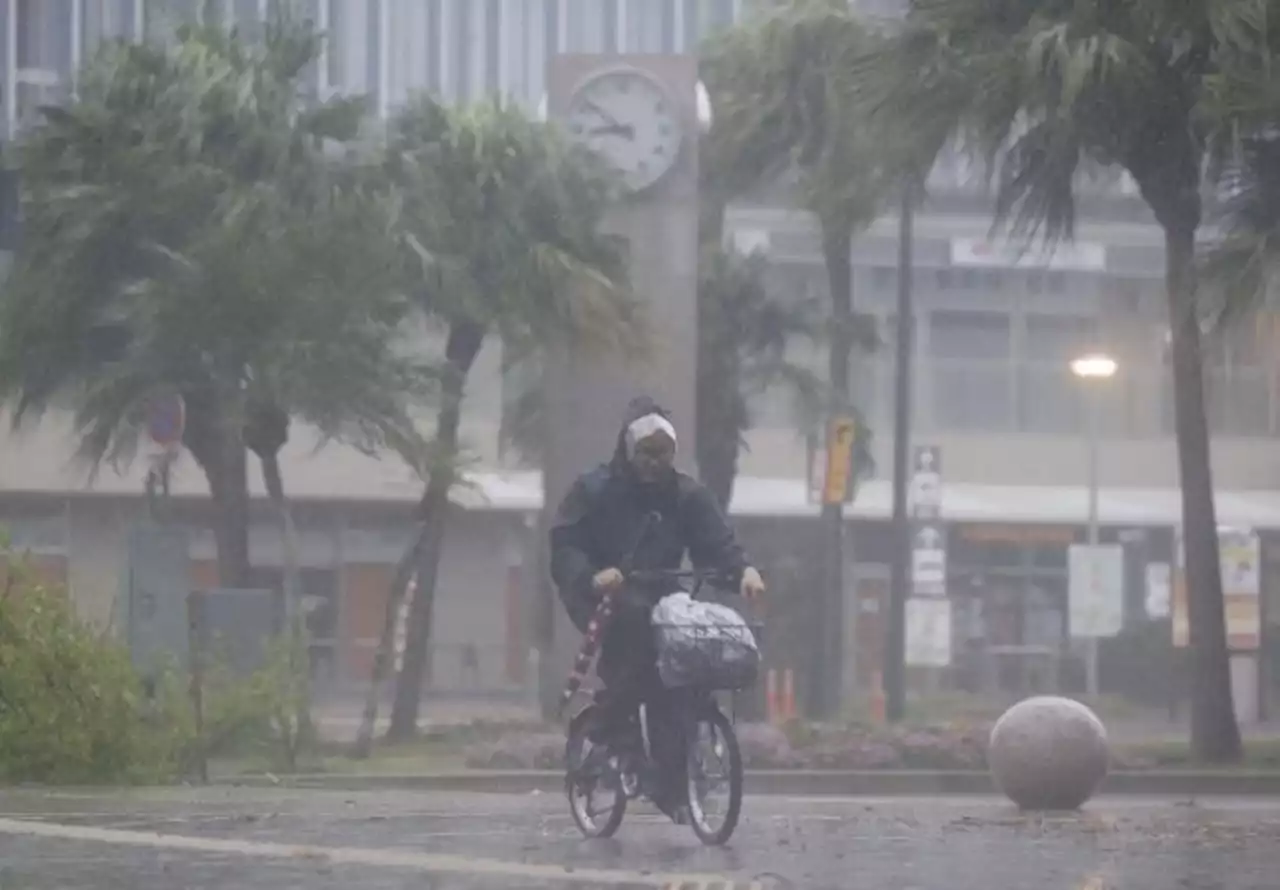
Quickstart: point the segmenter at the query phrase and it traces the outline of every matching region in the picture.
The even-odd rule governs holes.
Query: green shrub
[[[8,566],[0,604],[0,778],[9,781],[90,782],[125,778],[156,766],[154,740],[140,719],[141,687],[126,650],[76,618],[65,595],[38,582],[20,557],[0,548]]]
[[[52,784],[167,781],[200,772],[210,758],[270,753],[284,769],[294,768],[299,754],[311,740],[306,714],[307,690],[305,652],[300,643],[283,636],[267,643],[267,664],[248,678],[236,677],[216,645],[203,657],[198,685],[181,665],[158,664],[145,683],[123,644],[78,618],[65,592],[40,582],[25,558],[9,549],[0,532],[0,782],[28,782]]]
[[[282,634],[266,641],[264,665],[247,678],[237,677],[228,666],[230,662],[217,643],[203,656],[200,674],[202,732],[196,733],[193,700],[188,696],[187,707],[173,723],[189,728],[183,747],[183,770],[191,773],[203,759],[267,755],[280,768],[292,771],[300,754],[314,744],[310,723],[306,718],[309,693],[305,646],[298,637]]]

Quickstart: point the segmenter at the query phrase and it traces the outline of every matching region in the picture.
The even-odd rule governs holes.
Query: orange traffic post
[[[794,674],[791,668],[786,668],[783,673],[782,703],[783,719],[787,721],[794,720],[796,717],[795,694],[794,689]]]
[[[870,700],[871,716],[875,723],[884,723],[886,719],[886,699],[882,679],[881,671],[875,671],[872,678],[872,684]]]
[[[777,683],[777,673],[775,669],[769,669],[766,674],[766,714],[769,724],[777,725],[780,721]]]

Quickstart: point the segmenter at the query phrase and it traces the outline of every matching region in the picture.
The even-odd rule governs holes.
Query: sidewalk
[[[420,709],[420,728],[425,731],[480,722],[503,723],[537,723],[541,717],[533,707],[514,698],[457,698],[424,699]],[[1162,715],[1104,719],[1110,740],[1115,744],[1185,742],[1189,737],[1189,720],[1185,717],[1173,723]],[[313,717],[323,737],[338,744],[355,740],[363,710],[363,701],[352,697],[318,703],[313,710]],[[1246,740],[1280,740],[1280,720],[1271,720],[1258,725],[1241,727]],[[385,731],[391,708],[390,701],[380,703],[376,733]]]
[[[866,771],[817,770],[748,770],[744,781],[748,794],[793,797],[893,797],[971,795],[990,795],[998,793],[987,771],[886,770]],[[556,771],[513,770],[509,771],[455,770],[448,771],[387,774],[333,773],[287,776],[249,775],[214,779],[216,785],[246,787],[284,787],[353,792],[388,790],[519,795],[564,793],[564,773]],[[1280,771],[1234,770],[1210,770],[1115,771],[1107,775],[1096,794],[1100,795],[1179,797],[1280,797]]]
[[[468,725],[479,722],[534,723],[540,717],[531,707],[508,701],[453,699],[425,700],[420,707],[419,728],[425,731],[442,728]],[[328,741],[339,743],[347,743],[355,740],[362,718],[364,703],[353,699],[348,701],[330,701],[317,704],[312,711],[313,720],[322,737]],[[380,734],[386,730],[391,709],[391,702],[381,702],[374,734]]]

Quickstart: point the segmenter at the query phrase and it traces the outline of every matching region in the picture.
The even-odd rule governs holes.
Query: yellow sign
[[[1250,530],[1219,527],[1219,551],[1224,603],[1224,619],[1229,649],[1233,651],[1257,651],[1261,642],[1261,548],[1258,536]],[[1185,554],[1179,534],[1176,544],[1176,558],[1173,576],[1171,611],[1173,646],[1180,648],[1189,646],[1188,592],[1185,571]]]
[[[853,458],[857,432],[855,419],[848,417],[834,418],[830,423],[828,430],[826,454],[827,459],[823,490],[823,504],[842,504],[852,497]]]

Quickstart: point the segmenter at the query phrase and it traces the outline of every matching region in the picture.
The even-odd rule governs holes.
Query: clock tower
[[[699,84],[696,58],[691,55],[559,55],[549,63],[547,109],[549,119],[562,125],[567,135],[601,153],[621,174],[625,192],[609,215],[606,228],[626,241],[631,286],[646,305],[652,339],[646,360],[633,366],[576,353],[552,356],[546,379],[547,456],[543,470],[544,504],[541,541],[543,596],[534,635],[542,655],[542,695],[544,706],[556,699],[577,650],[580,637],[564,615],[547,573],[546,531],[550,517],[575,476],[610,458],[628,400],[641,393],[650,394],[672,412],[679,439],[678,466],[694,473],[697,322]]]

